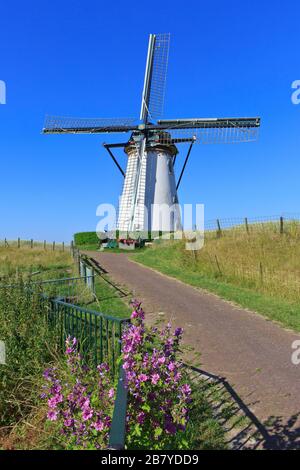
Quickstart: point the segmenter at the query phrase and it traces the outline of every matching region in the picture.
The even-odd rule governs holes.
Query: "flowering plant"
[[[107,363],[97,366],[97,372],[86,365],[77,351],[77,339],[68,337],[66,341],[66,369],[53,367],[45,370],[44,377],[46,383],[43,387],[42,398],[47,399],[48,409],[47,420],[55,423],[59,433],[62,446],[67,449],[102,449],[107,447],[115,391],[111,384],[111,377]]]
[[[130,323],[122,335],[122,352],[120,361],[125,372],[128,400],[126,422],[126,448],[143,449],[182,449],[188,447],[184,432],[189,419],[189,412],[191,400],[191,388],[185,379],[185,374],[177,357],[183,330],[177,327],[172,333],[170,323],[160,331],[156,328],[147,328],[144,322],[144,312],[139,302],[135,301]],[[44,373],[45,382],[42,398],[47,400],[48,409],[47,418],[58,429],[62,447],[68,449],[107,449],[115,394],[112,377],[108,365],[104,363],[99,365],[96,371],[85,364],[78,351],[76,338],[68,337],[66,341],[66,362],[65,367],[47,369]]]
[[[176,328],[174,333],[171,332],[171,325],[169,324],[160,331],[156,328],[146,328],[144,321],[144,313],[140,303],[134,301],[134,310],[131,316],[132,323],[123,334],[122,343],[122,353],[123,367],[126,373],[126,386],[128,390],[127,427],[127,442],[129,447],[151,449],[184,448],[188,445],[183,434],[189,418],[189,411],[191,399],[191,386],[185,382],[185,375],[177,358],[183,331],[181,328]]]

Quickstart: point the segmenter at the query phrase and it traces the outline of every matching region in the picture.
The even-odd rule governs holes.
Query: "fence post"
[[[62,242],[62,250],[64,253],[64,242]]]
[[[284,230],[283,229],[283,218],[281,215],[280,220],[280,234],[283,234]]]
[[[33,247],[33,239],[31,239],[30,244],[32,250]]]
[[[46,250],[46,240],[44,240],[44,250]]]
[[[217,237],[221,237],[222,233],[222,231],[219,219],[216,220],[217,224]]]
[[[263,266],[261,261],[260,261],[259,265],[260,281],[262,285],[263,283]]]
[[[6,238],[5,239],[4,243],[5,247],[8,247],[9,245]]]
[[[247,217],[245,217],[245,223],[246,231],[249,235],[249,230],[248,221]]]
[[[52,248],[54,252],[55,250],[55,240],[53,243],[53,247]]]
[[[20,248],[20,238],[18,238],[18,248]]]
[[[74,259],[74,244],[73,239],[70,244],[70,250],[73,257]]]
[[[218,268],[219,274],[223,275],[222,274],[222,273],[219,263],[217,256],[216,254],[215,256],[215,260]]]

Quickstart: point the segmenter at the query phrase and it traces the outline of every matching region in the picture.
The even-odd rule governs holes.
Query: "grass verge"
[[[175,242],[149,249],[142,253],[134,254],[132,259],[138,262],[195,287],[204,289],[208,291],[216,294],[222,298],[234,302],[242,307],[246,308],[259,313],[272,320],[278,321],[284,326],[292,329],[296,331],[300,331],[300,305],[297,301],[293,301],[282,298],[278,295],[271,295],[260,291],[255,288],[245,287],[230,282],[217,273],[213,273],[201,272],[201,265],[194,266],[193,262],[182,258],[180,250],[178,247],[178,242]]]

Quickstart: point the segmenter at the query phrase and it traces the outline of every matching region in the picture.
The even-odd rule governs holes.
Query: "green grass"
[[[295,231],[280,235],[265,227],[260,231],[252,232],[250,237],[243,233],[229,231],[221,239],[209,233],[206,238],[204,248],[194,254],[190,251],[185,250],[184,241],[167,241],[156,244],[142,253],[133,254],[132,259],[136,261],[193,286],[212,292],[225,299],[234,302],[243,307],[259,313],[272,320],[280,322],[284,326],[300,332],[300,277],[298,269],[298,262],[300,254],[299,233]],[[255,269],[261,262],[263,267],[263,280],[259,268]],[[242,265],[246,275],[241,274]],[[247,264],[250,274],[246,270]]]
[[[116,317],[121,318],[129,318],[130,314],[132,310],[130,307],[129,303],[131,299],[130,295],[126,296],[127,292],[121,293],[115,285],[111,285],[110,280],[106,275],[101,277],[101,276],[96,275],[95,284],[95,292],[97,299],[85,307],[92,310],[96,310],[102,313]]]
[[[36,247],[32,249],[28,246],[18,247],[9,242],[9,247],[0,247],[0,279],[2,276],[2,284],[6,283],[5,279],[9,277],[12,281],[16,275],[21,273],[25,278],[32,273],[38,273],[33,276],[32,281],[44,281],[50,279],[60,279],[66,277],[78,277],[77,269],[71,256],[69,251],[64,252],[60,251],[44,250],[43,247]],[[95,291],[98,300],[93,300],[89,290],[83,284],[77,283],[76,289],[82,300],[81,304],[86,308],[100,311],[105,314],[122,318],[128,318],[130,311],[129,302],[131,297],[122,295],[117,288],[110,284],[108,276],[101,277],[96,274]],[[67,287],[59,286],[48,286],[44,288],[49,292],[53,290],[52,294],[55,295],[56,289],[60,296],[68,291]]]
[[[99,251],[99,243],[95,244],[96,243],[89,243],[91,244],[77,245],[76,244],[76,248],[77,248],[83,251]]]
[[[10,246],[8,247],[0,246],[0,277],[9,276],[22,272],[22,273],[45,272],[57,270],[63,270],[67,271],[72,269],[73,261],[69,251],[62,251],[44,250],[42,246],[31,248],[28,246],[24,246],[20,248],[16,246]]]

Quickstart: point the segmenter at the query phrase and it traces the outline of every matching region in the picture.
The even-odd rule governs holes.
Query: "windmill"
[[[150,34],[139,124],[135,119],[96,119],[53,117],[47,115],[43,133],[48,134],[63,134],[67,133],[80,134],[130,133],[130,137],[123,143],[103,144],[124,178],[124,183],[119,205],[117,228],[124,233],[135,232],[175,231],[181,228],[181,220],[177,192],[194,143],[226,143],[247,142],[256,140],[261,118],[203,118],[160,120],[163,110],[170,38],[170,34]],[[178,150],[176,145],[188,142],[189,146],[177,184],[175,178],[174,168]],[[112,150],[123,147],[128,157],[126,173],[121,167]]]

